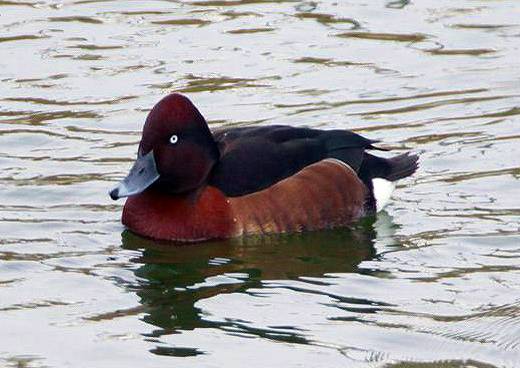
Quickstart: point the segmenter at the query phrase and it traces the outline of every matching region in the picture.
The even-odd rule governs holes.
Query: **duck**
[[[418,168],[418,155],[408,152],[388,158],[378,156],[370,152],[387,150],[376,145],[379,141],[366,138],[349,130],[337,129],[328,130],[280,125],[227,127],[211,130],[203,116],[187,96],[177,93],[171,93],[160,100],[150,111],[145,121],[136,159],[127,176],[108,193],[112,199],[126,198],[122,213],[122,224],[133,233],[150,239],[186,242],[193,242],[249,236],[314,231],[351,226],[364,217],[373,216],[388,203],[396,181],[411,176]]]

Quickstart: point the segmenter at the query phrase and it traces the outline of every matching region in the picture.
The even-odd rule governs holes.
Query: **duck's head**
[[[179,94],[170,94],[157,103],[150,112],[145,122],[136,160],[127,177],[109,192],[113,200],[141,193],[152,185],[160,190],[174,194],[183,193],[195,190],[204,184],[212,168],[219,158],[219,151],[205,120],[201,114],[188,98]]]

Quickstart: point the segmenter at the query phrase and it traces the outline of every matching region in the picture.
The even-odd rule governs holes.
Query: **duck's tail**
[[[375,156],[365,152],[359,171],[359,176],[369,189],[369,196],[366,203],[368,211],[380,211],[388,202],[395,187],[394,182],[398,180],[412,175],[418,168],[418,164],[419,156],[414,154],[407,153],[390,158],[384,158]]]

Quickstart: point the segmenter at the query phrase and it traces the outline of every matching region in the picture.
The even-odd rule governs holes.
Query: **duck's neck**
[[[228,238],[234,231],[234,223],[229,201],[222,192],[212,186],[206,186],[196,193],[177,195],[165,194],[153,188],[137,195],[129,197],[125,204],[122,217],[122,223],[135,233],[156,239],[164,239],[184,241],[199,241],[214,238]]]

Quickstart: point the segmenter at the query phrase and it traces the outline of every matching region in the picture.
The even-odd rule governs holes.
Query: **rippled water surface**
[[[517,0],[323,1],[260,0],[122,1],[0,0],[0,349],[0,366],[25,367],[520,367],[520,4]],[[401,182],[390,206],[374,220],[363,221],[355,229],[179,247],[143,239],[124,231],[120,224],[121,202],[111,202],[106,191],[127,172],[135,154],[144,118],[153,104],[170,91],[184,92],[196,103],[213,127],[225,125],[274,124],[353,129],[373,139],[380,139],[397,153],[411,150],[422,153],[419,173]]]

